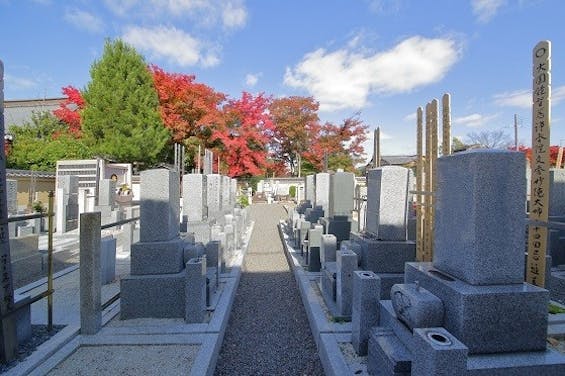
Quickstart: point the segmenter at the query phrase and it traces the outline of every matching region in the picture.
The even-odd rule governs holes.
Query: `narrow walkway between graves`
[[[242,268],[242,274],[215,372],[216,375],[324,375],[323,370],[300,296],[298,287],[286,259],[277,228],[278,221],[287,215],[282,205],[255,204],[251,208],[251,216],[255,223],[253,232]]]

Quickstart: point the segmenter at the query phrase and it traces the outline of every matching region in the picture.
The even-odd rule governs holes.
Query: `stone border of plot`
[[[203,375],[213,375],[219,355],[241,274],[241,268],[249,243],[254,226],[253,220],[248,227],[241,251],[235,260],[229,273],[220,274],[221,283],[225,284],[222,292],[219,297],[211,320],[206,324],[179,324],[136,327],[109,327],[105,325],[120,313],[119,300],[111,305],[103,314],[101,331],[95,335],[81,335],[79,325],[69,325],[43,344],[31,355],[22,362],[8,371],[5,375],[44,375],[69,357],[82,346],[127,345],[159,345],[174,344],[201,345],[190,371],[190,375],[198,376]]]
[[[350,322],[342,323],[337,323],[329,321],[316,293],[311,286],[311,282],[319,278],[320,273],[312,272],[307,272],[300,264],[296,250],[289,243],[288,237],[282,228],[287,224],[282,220],[278,225],[279,234],[281,239],[287,260],[292,269],[296,281],[299,287],[302,301],[306,311],[311,330],[315,340],[324,371],[327,376],[360,375],[367,375],[366,370],[353,364],[349,364],[343,354],[339,345],[340,343],[351,342],[351,336],[352,328]]]

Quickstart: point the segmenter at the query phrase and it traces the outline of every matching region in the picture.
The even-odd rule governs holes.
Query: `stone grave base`
[[[540,351],[546,349],[547,321],[547,309],[549,301],[549,291],[526,283],[515,284],[475,286],[437,271],[430,263],[406,263],[405,283],[414,283],[419,280],[420,285],[443,301],[445,309],[443,326],[469,348],[469,354],[523,351]]]
[[[385,241],[374,238],[370,238],[358,233],[351,233],[351,241],[361,245],[362,252],[360,265],[362,270],[369,270],[378,273],[404,273],[404,263],[415,261],[415,241]]]
[[[121,319],[143,318],[147,317],[158,318],[185,318],[185,297],[186,273],[184,270],[175,274],[145,275],[129,275],[121,279],[121,284],[120,288],[121,294]]]
[[[177,273],[183,270],[184,252],[185,243],[182,239],[178,238],[172,240],[160,242],[139,242],[131,245],[131,275],[162,274]]]
[[[415,335],[403,324],[398,320],[392,307],[391,301],[381,301],[381,327],[376,327],[371,330],[369,341],[369,354],[367,358],[367,370],[380,375],[410,375],[414,370],[414,361],[416,352],[421,350],[421,346],[414,340]],[[538,351],[514,352],[491,354],[470,354],[461,361],[465,368],[457,375],[474,376],[515,376],[544,375],[555,376],[565,374],[565,359],[563,355],[552,349],[545,349]],[[460,342],[455,350],[465,354],[467,351],[462,351]],[[451,336],[453,344],[460,341]],[[447,345],[443,350],[450,350]]]

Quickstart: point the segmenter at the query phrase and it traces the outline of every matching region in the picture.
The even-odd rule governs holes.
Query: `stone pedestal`
[[[368,339],[370,328],[377,325],[379,320],[380,280],[375,273],[367,271],[355,271],[353,279],[353,293],[352,316],[352,343],[354,348],[358,355],[363,356],[367,354]]]

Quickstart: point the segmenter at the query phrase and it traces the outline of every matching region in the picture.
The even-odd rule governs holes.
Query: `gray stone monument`
[[[140,242],[132,244],[131,257],[131,275],[121,278],[121,319],[126,319],[147,317],[154,318],[187,318],[187,297],[191,288],[185,265],[185,249],[193,245],[194,238],[187,239],[179,237],[179,181],[177,172],[164,169],[142,171],[140,192],[141,200],[141,225]]]
[[[206,186],[207,194],[206,196],[208,212],[208,219],[216,218],[220,214],[221,210],[221,183],[222,179],[221,175],[215,174],[211,174],[206,176]]]
[[[330,187],[330,173],[317,173],[315,176],[315,206],[321,206],[326,216],[329,211]]]
[[[17,214],[18,210],[17,199],[17,180],[7,179],[6,182],[7,209],[9,215],[13,215]]]
[[[206,205],[207,201],[207,191],[206,176],[202,174],[187,174],[183,176],[183,219],[189,222],[196,221],[202,221],[206,219],[207,215],[207,209]]]
[[[315,193],[315,175],[309,175],[305,177],[305,201],[308,201],[313,204],[314,203],[316,198]]]
[[[78,176],[70,175],[65,175],[58,178],[58,185],[56,191],[57,195],[56,200],[57,200],[56,211],[56,224],[57,232],[62,233],[70,231],[78,228],[78,216],[79,212],[78,199]]]
[[[352,232],[350,236],[351,242],[358,245],[361,252],[360,261],[361,269],[373,271],[381,278],[381,299],[389,299],[392,285],[403,282],[404,263],[416,260],[415,242],[407,239],[409,195],[413,183],[412,172],[406,168],[394,166],[386,166],[368,171],[367,183],[367,220],[365,232],[360,233]]]
[[[523,282],[524,264],[524,212],[525,192],[524,155],[518,152],[477,150],[443,157],[438,160],[438,187],[436,195],[436,211],[435,244],[433,262],[407,263],[405,269],[405,283],[393,287],[390,301],[381,301],[379,326],[384,330],[371,332],[368,360],[371,369],[391,369],[391,351],[408,355],[406,362],[411,365],[412,375],[526,375],[533,374],[554,375],[565,374],[565,355],[546,348],[548,291]]]
[[[378,324],[379,314],[380,288],[380,280],[375,273],[368,271],[355,271],[353,277],[353,293],[352,316],[352,343],[354,348],[358,355],[362,356],[367,355],[368,341],[370,328]]]
[[[403,241],[407,240],[407,235],[409,192],[412,188],[413,180],[411,171],[407,168],[395,166],[387,166],[374,169],[368,171],[367,180],[367,210],[366,231],[381,240]]]

